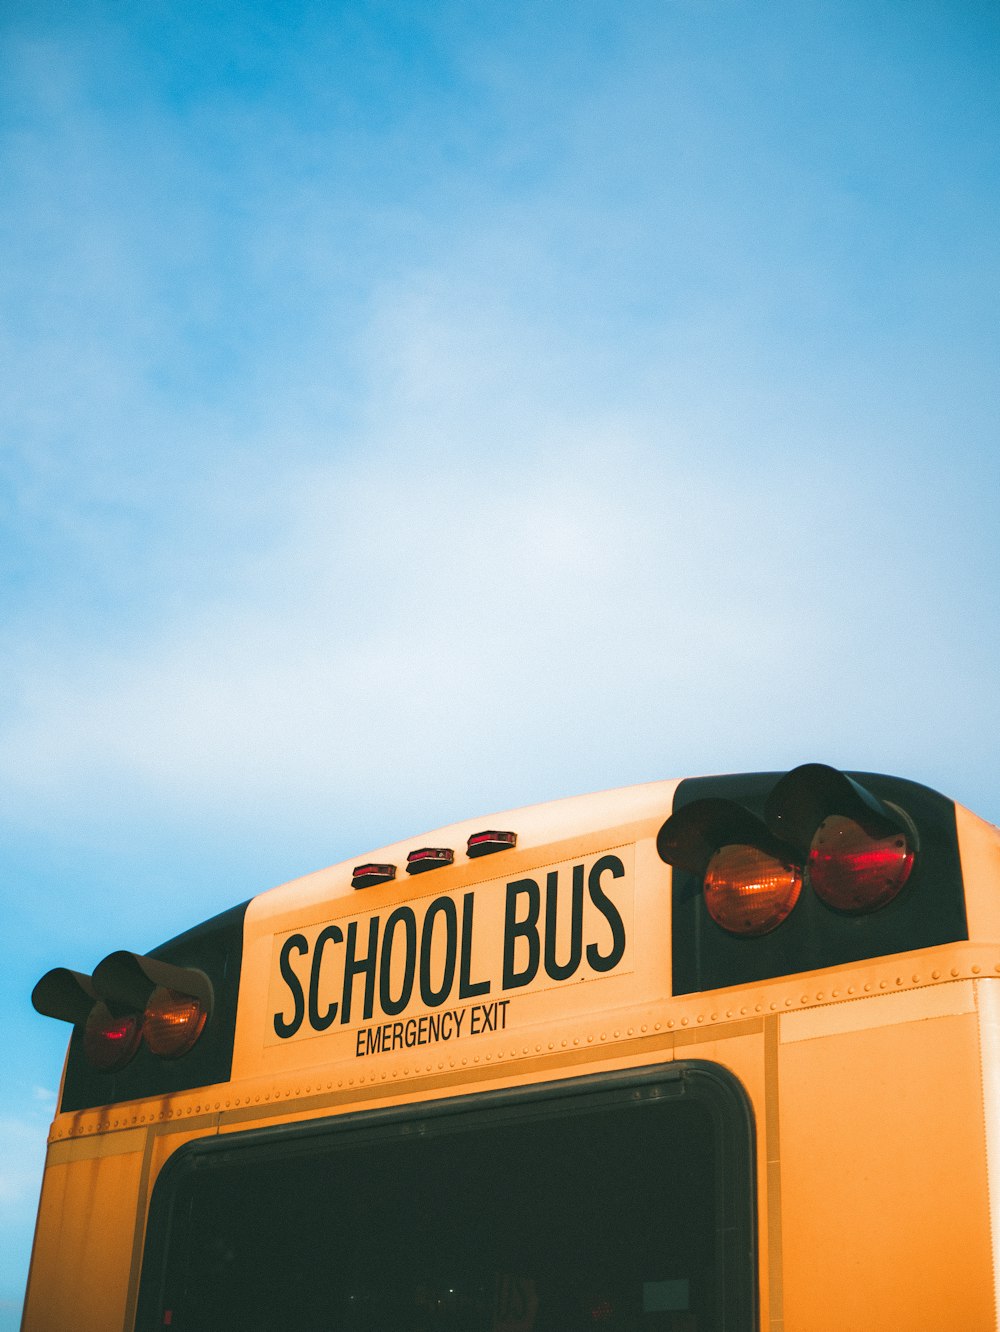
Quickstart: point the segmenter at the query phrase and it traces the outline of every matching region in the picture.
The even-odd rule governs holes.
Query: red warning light
[[[92,1008],[84,1029],[84,1053],[89,1063],[100,1072],[113,1072],[123,1067],[131,1060],[139,1045],[141,1034],[141,1016],[135,1012],[116,1017],[104,1002],[98,1001]]]
[[[877,910],[892,901],[908,880],[914,863],[914,851],[904,831],[896,829],[883,836],[870,832],[858,822],[843,815],[835,814],[823,819],[814,834],[808,857],[809,880],[818,897],[829,906],[838,910],[855,913]]]

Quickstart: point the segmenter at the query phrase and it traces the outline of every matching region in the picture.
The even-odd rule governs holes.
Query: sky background
[[[32,984],[54,964],[88,970],[113,948],[145,949],[273,884],[459,818],[634,781],[820,762],[908,775],[1000,820],[998,332],[998,68],[1000,11],[993,0],[446,0],[1,2],[0,15],[0,992],[6,1056],[0,1087],[0,1330],[17,1327],[44,1151],[68,1030],[30,1010]]]

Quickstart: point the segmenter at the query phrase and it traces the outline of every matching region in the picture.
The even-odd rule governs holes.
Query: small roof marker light
[[[517,840],[516,832],[489,830],[471,835],[467,843],[467,853],[470,858],[475,858],[515,847]]]
[[[351,882],[353,889],[361,889],[392,881],[396,874],[396,866],[392,864],[369,863],[354,867]]]
[[[444,866],[452,864],[454,860],[454,851],[449,848],[420,848],[409,853],[407,857],[407,873],[411,875],[421,873]]]

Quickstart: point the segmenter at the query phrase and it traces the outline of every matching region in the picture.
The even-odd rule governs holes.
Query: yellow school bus
[[[35,1008],[73,1025],[58,1109],[51,1129],[23,1325],[30,1332],[290,1330],[507,1332],[924,1329],[996,1329],[1000,1228],[1000,832],[953,802],[909,780],[806,764],[794,770],[669,781],[547,804],[453,825],[284,884],[142,956],[119,948],[87,972],[55,967],[34,988]]]

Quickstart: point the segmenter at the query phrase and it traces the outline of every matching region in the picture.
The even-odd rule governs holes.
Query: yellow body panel
[[[780,1050],[782,1197],[787,1325],[819,1331],[885,1325],[925,1330],[994,1327],[994,1317],[984,1131],[981,1117],[968,1113],[981,1100],[977,1020],[974,1005],[969,1012],[875,1026],[869,1014],[856,1030],[783,1042]],[[898,997],[856,1001],[861,1008],[876,1008]]]
[[[143,1133],[128,1132],[79,1142],[57,1142],[50,1145],[41,1198],[35,1248],[23,1326],[56,1332],[60,1329],[77,1329],[81,1332],[97,1332],[125,1326],[129,1273],[136,1231],[136,1204],[143,1172],[145,1137]]]

